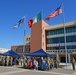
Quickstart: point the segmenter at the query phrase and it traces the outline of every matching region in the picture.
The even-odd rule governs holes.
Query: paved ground
[[[49,71],[42,71],[30,70],[24,69],[20,67],[15,66],[11,67],[12,66],[8,67],[7,66],[3,67],[5,66],[0,66],[0,75],[76,75],[76,70],[74,71],[70,69],[63,69],[57,68],[59,69],[53,69]]]

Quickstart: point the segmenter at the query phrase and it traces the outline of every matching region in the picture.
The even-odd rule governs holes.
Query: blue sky
[[[31,29],[28,26],[28,20],[34,17],[41,11],[43,12],[43,19],[44,19],[53,11],[63,3],[64,7],[64,12],[65,22],[68,22],[76,20],[76,0],[0,0],[0,47],[7,48],[9,48],[14,45],[21,45],[23,44],[23,40],[24,36],[23,38],[24,32],[24,25],[21,26],[16,29],[12,29],[12,28],[17,22],[19,20],[24,16],[26,16],[25,20],[26,34],[26,35],[31,33]],[[60,15],[56,17],[51,19],[49,21],[45,21],[49,24],[52,25],[52,24],[56,24],[63,23],[62,16],[63,15]]]

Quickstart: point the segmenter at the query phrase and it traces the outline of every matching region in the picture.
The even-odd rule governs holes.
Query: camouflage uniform
[[[75,69],[75,61],[73,57],[71,63],[72,61],[72,65],[74,71]]]
[[[54,62],[52,57],[50,60],[51,68],[53,68]]]
[[[59,63],[57,59],[55,59],[54,62],[54,67],[57,68],[58,68]]]
[[[25,56],[24,58],[24,68],[28,67],[27,66],[27,60]]]
[[[6,59],[6,66],[10,65],[9,64],[9,56],[7,56]]]
[[[47,60],[48,70],[50,70],[50,64],[51,62],[49,57],[47,57]]]

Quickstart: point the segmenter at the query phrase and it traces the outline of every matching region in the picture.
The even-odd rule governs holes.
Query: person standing
[[[57,59],[56,57],[54,60],[54,66],[57,70],[59,63]]]
[[[24,66],[24,58],[22,57],[20,58],[19,58],[21,62],[21,66]]]
[[[50,70],[51,61],[49,56],[48,58],[47,56],[47,60],[48,70]]]
[[[74,71],[75,69],[75,59],[73,57],[71,61],[73,69]]]
[[[24,62],[23,60],[24,66],[24,68],[27,68],[27,59],[25,55],[24,57]]]

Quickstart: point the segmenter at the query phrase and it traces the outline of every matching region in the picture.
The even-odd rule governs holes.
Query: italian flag
[[[28,20],[28,26],[31,28],[33,24],[38,22],[38,21],[42,20],[42,17],[41,12],[39,13],[32,19]]]

